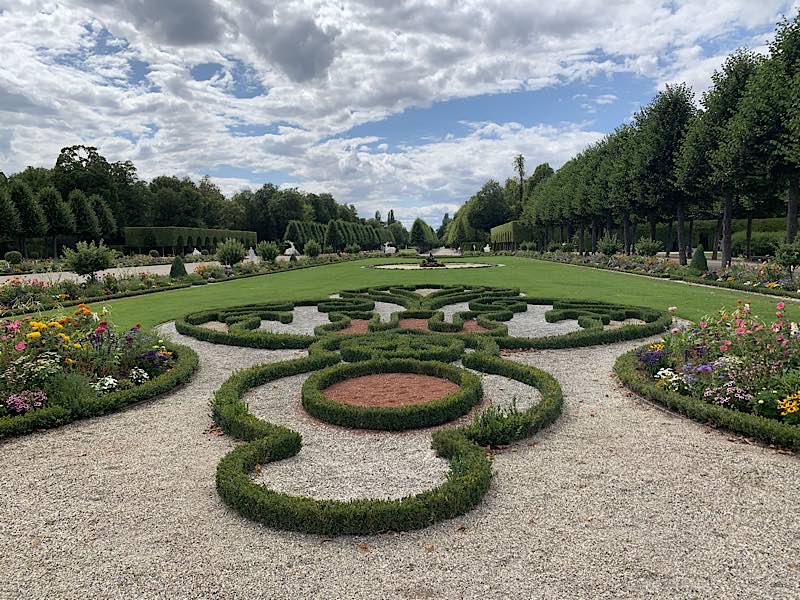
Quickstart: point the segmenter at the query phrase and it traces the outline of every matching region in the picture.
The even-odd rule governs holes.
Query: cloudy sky
[[[796,10],[797,2],[777,0],[337,0],[64,0],[0,0],[0,170],[10,174],[29,164],[52,166],[61,147],[80,143],[97,146],[109,160],[134,160],[143,179],[162,173],[200,177],[207,173],[228,193],[267,182],[333,193],[338,200],[356,204],[363,216],[392,208],[406,224],[421,215],[435,225],[446,210],[452,212],[487,179],[511,176],[513,156],[522,152],[530,168],[545,160],[555,167],[630,116],[667,82],[687,81],[700,93],[727,53],[741,45],[763,50],[780,16]]]

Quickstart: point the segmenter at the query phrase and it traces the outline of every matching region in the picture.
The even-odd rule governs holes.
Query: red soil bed
[[[428,324],[427,319],[419,318],[405,318],[399,320],[399,328],[404,329],[417,330],[428,331]]]
[[[466,332],[484,333],[490,331],[490,330],[478,324],[476,320],[469,319],[463,322],[462,330]]]
[[[411,373],[384,373],[353,378],[334,384],[323,390],[323,394],[327,399],[356,406],[393,408],[424,403],[441,398],[456,391],[459,386],[447,379]]]
[[[368,333],[368,321],[363,319],[352,319],[350,324],[346,327],[342,329],[336,331],[336,333],[351,334],[355,334]]]
[[[419,318],[407,318],[399,320],[399,328],[404,329],[409,329],[425,331],[429,331],[428,320]],[[487,333],[489,329],[482,327],[474,320],[465,320],[462,328],[462,332]],[[441,334],[442,332],[435,332]]]

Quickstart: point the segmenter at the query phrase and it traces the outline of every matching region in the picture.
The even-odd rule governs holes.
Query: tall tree
[[[96,194],[89,197],[89,201],[91,204],[97,218],[101,238],[108,239],[116,233],[117,227],[115,217],[107,202],[100,195]]]
[[[0,185],[0,238],[13,238],[19,236],[20,224],[20,217],[15,205],[11,199],[8,191],[4,185]]]
[[[76,228],[75,232],[79,241],[87,241],[99,239],[102,235],[99,223],[93,207],[86,195],[80,190],[77,189],[70,192],[68,198],[68,202],[75,218]]]
[[[18,237],[23,254],[27,257],[27,239],[44,236],[48,228],[46,216],[40,204],[27,185],[23,181],[13,178],[9,181],[8,188],[9,196],[19,215]]]
[[[675,176],[675,169],[681,146],[690,122],[694,115],[693,94],[690,88],[684,84],[678,85],[667,85],[665,90],[659,93],[653,101],[636,115],[635,124],[639,130],[641,142],[638,146],[638,160],[640,168],[649,175],[644,181],[644,193],[653,201],[664,208],[666,212],[675,216],[677,223],[677,236],[680,265],[687,265],[687,256],[684,236],[685,218],[688,200],[687,194],[677,183]]]
[[[48,224],[47,235],[51,236],[52,240],[52,249],[54,259],[58,256],[57,240],[60,235],[65,235],[74,233],[76,229],[76,224],[75,217],[68,203],[62,199],[61,195],[56,188],[52,186],[48,186],[41,189],[37,195],[37,199],[43,210]]]
[[[495,226],[507,222],[511,217],[511,210],[507,203],[500,184],[495,180],[488,180],[472,198],[468,217],[470,226],[478,230],[488,231]]]
[[[518,195],[516,201],[516,210],[513,211],[518,215],[522,212],[525,182],[525,160],[523,154],[519,154],[514,157],[513,165],[519,179],[518,184]]]

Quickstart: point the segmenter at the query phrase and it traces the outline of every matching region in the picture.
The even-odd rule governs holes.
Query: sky
[[[728,53],[741,46],[764,52],[781,15],[792,15],[800,3],[782,0],[482,0],[280,0],[0,0],[0,169],[8,175],[29,165],[52,167],[61,147],[77,144],[94,145],[110,161],[133,160],[143,180],[165,173],[198,179],[207,173],[228,195],[269,182],[313,192],[330,192],[341,202],[355,204],[363,217],[390,210],[408,226],[419,215],[436,227],[446,211],[451,214],[490,177],[502,181],[513,174],[512,157],[523,153],[528,170],[545,161],[555,168],[629,118],[667,83],[688,82],[699,99]]]

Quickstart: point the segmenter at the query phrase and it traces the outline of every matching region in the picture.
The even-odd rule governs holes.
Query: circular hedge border
[[[619,356],[614,366],[614,371],[622,383],[629,389],[644,398],[662,405],[671,410],[703,423],[709,423],[754,439],[767,444],[774,444],[800,453],[800,426],[789,425],[773,419],[736,411],[672,391],[659,388],[652,378],[638,368],[635,350]]]
[[[466,370],[440,362],[403,359],[374,359],[361,362],[337,364],[314,374],[307,379],[302,388],[302,403],[307,412],[319,419],[335,425],[363,429],[397,431],[435,426],[450,421],[467,413],[482,399],[482,388],[480,378]],[[385,373],[412,373],[446,379],[460,386],[458,390],[441,398],[417,404],[398,407],[372,407],[351,405],[326,398],[323,390],[338,382],[362,376]]]

